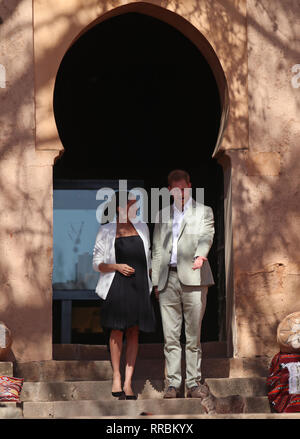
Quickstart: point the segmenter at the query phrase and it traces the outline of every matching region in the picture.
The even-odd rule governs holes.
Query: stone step
[[[267,394],[266,377],[248,377],[244,378],[210,378],[206,379],[207,384],[209,385],[210,389],[214,396],[219,397],[226,397],[231,395],[252,396],[266,396]]]
[[[53,382],[89,380],[90,381],[97,381],[108,380],[112,378],[112,370],[110,361],[56,361],[51,360],[47,361],[37,361],[18,363],[15,366],[15,376],[18,377],[24,378],[25,381],[38,381],[36,382],[44,381]]]
[[[185,419],[189,420],[204,419],[272,419],[300,419],[300,413],[225,413],[221,414],[202,414],[192,415],[188,414],[184,415],[152,415],[130,416],[104,416],[106,417],[98,416],[79,416],[75,419],[103,419],[107,421],[106,425],[112,427],[116,419],[121,420],[133,419],[138,420],[145,420],[151,423],[151,421],[157,425],[160,419],[164,424],[167,424],[169,420],[178,420],[179,424],[183,425]],[[133,425],[140,425],[137,420]],[[117,422],[117,425],[124,425],[123,423]],[[192,421],[188,423],[194,425],[195,422]],[[166,418],[167,422],[163,422]]]
[[[78,381],[82,380],[93,381],[109,380],[112,376],[112,370],[110,360],[95,361],[79,360],[78,361],[72,360],[67,361],[59,360],[50,360],[48,361],[38,361],[15,364],[14,376],[23,378],[27,381]],[[263,377],[268,375],[268,367],[270,359],[266,357],[258,358],[203,358],[202,365],[202,373],[205,378],[222,378]],[[134,379],[164,379],[164,359],[148,359],[138,358],[136,362]],[[182,375],[185,376],[184,363],[183,361]],[[124,360],[122,367],[124,370]]]
[[[23,418],[23,411],[21,407],[19,406],[22,404],[18,404],[14,402],[0,402],[0,419],[16,419]]]
[[[111,389],[112,383],[110,379],[105,381],[84,381],[62,382],[25,382],[21,394],[21,401],[25,402],[30,401],[35,402],[40,401],[44,402],[51,401],[92,400],[108,400],[113,401],[117,400],[111,395]],[[142,399],[158,399],[163,397],[164,384],[164,380],[151,380],[151,384],[149,380],[134,380],[133,385],[134,392]]]
[[[111,393],[111,379],[104,381],[84,381],[62,382],[24,382],[21,394],[21,401],[25,402],[30,401],[35,402],[83,400],[115,400]],[[230,379],[226,378],[216,379],[208,379],[206,380],[214,396],[219,397],[225,397],[233,395],[248,396],[266,396],[267,392],[266,387],[266,378],[254,377],[256,378],[246,378]],[[160,399],[163,397],[164,385],[164,380],[133,380],[133,389],[140,399]],[[184,396],[183,389],[181,395]]]
[[[121,400],[107,401],[102,400],[94,401],[87,400],[73,401],[37,402],[23,402],[23,414],[24,418],[63,418],[90,417],[122,416],[135,417],[141,415],[144,411],[155,415],[193,415],[204,414],[205,412],[199,400],[188,398],[183,399],[178,398],[173,400],[157,399],[142,399],[135,401],[125,401]],[[267,397],[236,397],[219,398],[216,402],[217,413],[270,413],[269,403]]]
[[[13,363],[11,362],[6,362],[0,361],[0,375],[3,375],[13,377]]]
[[[53,344],[53,360],[110,360],[110,355],[106,345],[96,345],[74,344]],[[227,357],[227,342],[207,342],[202,344],[203,356],[207,358],[223,358]],[[138,354],[139,358],[155,359],[164,358],[163,344],[159,343],[149,344],[140,344]],[[182,350],[184,350],[184,345],[182,345]]]

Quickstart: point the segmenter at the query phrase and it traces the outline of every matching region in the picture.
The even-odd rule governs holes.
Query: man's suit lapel
[[[195,209],[196,204],[194,199],[192,199],[192,201],[190,205],[187,209],[185,213],[184,214],[183,218],[179,232],[178,236],[178,240],[179,240],[181,236],[189,218],[192,215],[193,211],[194,207]]]
[[[174,206],[170,205],[170,210],[169,214],[168,219],[169,220],[164,223],[163,223],[165,231],[164,235],[164,239],[163,246],[165,249],[170,249],[172,246],[173,232],[172,234],[173,216],[174,216],[173,207]]]

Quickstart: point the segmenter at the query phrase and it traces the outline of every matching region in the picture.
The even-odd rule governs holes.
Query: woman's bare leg
[[[131,388],[133,374],[137,355],[138,349],[138,343],[139,327],[137,326],[127,328],[126,333],[126,360],[125,375],[125,379],[123,389],[126,395],[133,395],[132,386]]]
[[[123,337],[123,331],[117,330],[111,330],[110,338],[109,342],[110,346],[110,350],[112,366],[113,370],[113,377],[112,392],[117,392],[122,391],[121,381],[120,366],[120,360],[122,351]]]

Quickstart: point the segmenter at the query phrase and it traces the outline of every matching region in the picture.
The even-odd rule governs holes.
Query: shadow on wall
[[[47,334],[47,316],[41,316],[41,312],[51,299],[49,292],[45,292],[45,285],[39,281],[41,273],[48,269],[43,263],[49,256],[43,244],[45,236],[52,239],[52,227],[47,211],[52,187],[45,187],[40,197],[32,196],[34,189],[29,181],[31,171],[23,165],[28,163],[28,154],[34,151],[34,80],[32,47],[30,38],[26,38],[21,66],[17,63],[13,77],[11,69],[13,53],[4,53],[4,58],[10,66],[7,70],[7,87],[0,92],[0,118],[2,126],[0,152],[0,163],[4,171],[6,162],[13,156],[13,167],[9,167],[9,178],[7,172],[0,172],[1,211],[0,216],[0,236],[2,244],[7,242],[7,237],[11,236],[11,248],[25,247],[20,257],[22,264],[16,264],[9,256],[9,247],[0,246],[1,256],[0,279],[1,295],[0,299],[1,307],[0,320],[14,328],[13,338],[18,338],[25,352],[28,340],[37,340]],[[291,298],[289,303],[295,305],[300,302],[296,294],[299,284],[299,215],[298,186],[299,172],[297,166],[300,157],[296,145],[287,141],[285,145],[277,144],[273,148],[280,154],[281,170],[277,176],[253,176],[247,179],[247,152],[241,152],[237,163],[233,163],[234,169],[233,204],[239,207],[233,219],[234,231],[234,242],[239,242],[234,256],[236,268],[236,296],[237,318],[252,315],[251,321],[247,320],[247,328],[238,328],[252,336],[254,344],[260,338],[260,329],[272,339],[275,335],[277,325],[283,316],[296,310],[278,306],[278,300],[285,304],[287,293]],[[244,22],[244,18],[235,4],[217,0],[206,3],[199,0],[192,3],[193,7],[184,15],[188,19],[196,14],[207,14],[212,33],[222,33],[222,46],[215,45],[216,52],[228,49],[225,62],[234,64],[226,69],[229,83],[231,74],[236,77],[235,96],[230,95],[231,111],[239,112],[239,93],[246,79],[247,71],[237,76],[233,73],[239,60],[235,58],[234,41],[239,38],[235,27]],[[293,65],[300,57],[300,52],[294,48],[297,37],[296,18],[289,20],[289,38],[282,37],[278,23],[278,17],[294,13],[299,18],[299,7],[296,1],[289,0],[290,7],[277,0],[257,2],[253,0],[248,3],[257,8],[258,18],[248,17],[248,25],[266,45],[284,54],[285,64]],[[22,26],[9,25],[19,7],[30,6],[31,1],[4,0],[0,6],[2,41],[19,41],[27,30],[32,28],[31,14],[22,20]],[[64,41],[67,35],[75,36],[81,29],[79,16],[66,14],[59,17],[66,27],[60,41]],[[80,14],[92,7],[96,7],[100,15],[119,2],[89,0],[81,7]],[[18,278],[26,280],[26,290],[39,291],[39,299],[34,303],[23,305],[20,296],[23,292],[21,281],[17,283]],[[249,97],[250,117],[254,118],[262,109],[257,95],[250,88]],[[261,139],[269,138],[270,132],[266,114],[259,119],[259,130]],[[272,60],[272,72],[273,78],[283,72],[282,56]],[[43,54],[43,58],[35,60],[37,70],[46,61],[50,67],[54,56],[50,49]],[[226,129],[227,137],[232,129],[243,134],[249,121],[241,118],[237,126]],[[228,22],[222,11],[225,4],[234,19]],[[177,0],[175,13],[185,10],[184,1]],[[268,14],[269,27],[261,26],[259,19]],[[29,332],[23,333],[22,324],[32,322]],[[175,2],[163,1],[155,3],[171,8]],[[37,320],[46,323],[39,325],[39,333],[35,332]],[[283,250],[286,256],[284,261],[278,260]],[[44,77],[45,83],[38,86],[43,87],[50,78]],[[258,80],[254,75],[250,80]],[[249,56],[253,49],[249,47]],[[300,110],[298,101],[296,110]],[[41,26],[48,26],[46,21]]]

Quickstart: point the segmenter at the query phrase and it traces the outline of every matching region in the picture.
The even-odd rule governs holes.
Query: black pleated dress
[[[116,272],[106,298],[103,302],[101,309],[101,324],[106,330],[116,329],[124,331],[126,329],[133,326],[138,325],[140,330],[146,332],[155,332],[155,317],[153,308],[150,297],[149,290],[147,270],[147,264],[143,241],[139,235],[126,236],[115,238],[115,247],[116,263],[126,264],[135,269],[134,275],[126,276],[117,271]]]

